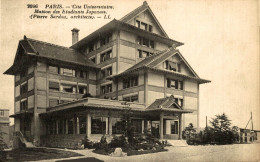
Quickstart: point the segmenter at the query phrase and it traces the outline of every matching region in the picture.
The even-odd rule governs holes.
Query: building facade
[[[14,63],[4,74],[14,75],[15,94],[14,99],[15,110],[13,115],[15,122],[15,131],[20,131],[28,140],[33,142],[37,145],[44,145],[57,147],[74,147],[86,134],[90,140],[100,139],[101,135],[105,134],[109,136],[122,133],[122,116],[130,110],[136,133],[142,133],[146,129],[150,130],[161,139],[180,139],[183,128],[191,123],[199,128],[199,84],[211,82],[200,78],[184,58],[177,47],[183,45],[183,43],[170,39],[159,23],[148,4],[144,2],[143,4],[119,20],[113,20],[84,38],[78,41],[79,29],[72,29],[72,46],[68,48],[24,37],[19,43]]]
[[[10,125],[9,116],[9,109],[0,109],[0,136],[1,136],[3,141],[7,146],[8,147],[10,146],[9,133],[9,123]]]

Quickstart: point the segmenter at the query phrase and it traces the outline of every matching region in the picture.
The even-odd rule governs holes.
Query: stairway
[[[22,133],[23,132],[17,131],[19,132],[15,132],[15,134],[25,146],[27,148],[31,148],[35,147],[32,142],[28,142]]]
[[[186,141],[187,140],[167,140],[167,143],[172,145],[174,147],[187,147],[188,145]]]

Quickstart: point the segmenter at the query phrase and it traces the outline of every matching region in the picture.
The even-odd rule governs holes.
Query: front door
[[[23,117],[25,118],[21,118],[20,121],[20,130],[24,136],[28,141],[28,139],[31,135],[31,119],[28,117]]]
[[[179,124],[178,120],[173,120],[175,121],[171,121],[171,134],[178,134],[179,133],[178,129],[179,131]]]
[[[159,121],[152,121],[151,132],[151,133],[154,137],[159,138]]]

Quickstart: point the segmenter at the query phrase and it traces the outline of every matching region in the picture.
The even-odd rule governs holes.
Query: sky
[[[260,130],[259,111],[259,27],[259,1],[255,0],[177,0],[160,1],[158,0],[147,0],[148,4],[164,29],[170,38],[184,43],[184,45],[178,48],[182,54],[196,72],[201,78],[211,80],[211,83],[201,84],[199,101],[200,109],[200,126],[204,128],[206,121],[206,115],[210,121],[215,115],[219,114],[226,113],[234,125],[244,128],[250,118],[250,112],[253,112],[253,117],[254,129]],[[10,114],[13,114],[14,104],[14,80],[13,76],[3,75],[4,71],[8,69],[13,63],[17,48],[18,42],[25,35],[30,38],[68,47],[71,45],[71,29],[75,27],[80,29],[79,36],[80,40],[103,25],[114,19],[119,19],[142,4],[143,0],[133,0],[126,2],[115,0],[103,0],[97,1],[87,0],[61,1],[19,0],[1,0],[1,48],[0,85],[1,89],[0,94],[0,108],[10,109]],[[108,11],[111,19],[96,19],[92,20],[88,19],[74,20],[52,19],[42,20],[29,18],[34,9],[27,8],[27,4],[38,4],[39,8],[43,9],[46,4],[81,5],[110,5],[114,7],[113,9]]]

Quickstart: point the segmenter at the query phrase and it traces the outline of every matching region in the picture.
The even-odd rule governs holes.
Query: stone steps
[[[174,147],[187,147],[188,145],[186,141],[187,140],[167,140],[167,143],[172,145]]]

